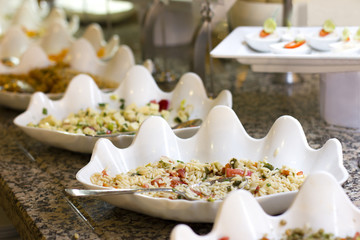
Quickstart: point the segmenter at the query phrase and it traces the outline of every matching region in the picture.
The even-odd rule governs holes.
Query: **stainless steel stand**
[[[286,72],[288,73],[276,74],[278,75],[275,82],[280,83],[289,84],[293,84],[301,82],[301,78],[298,74],[291,72]],[[292,0],[283,0],[283,16],[282,21],[283,19],[282,25],[285,26],[290,26],[291,24],[290,17],[291,19],[292,9]]]
[[[193,59],[192,70],[200,76],[203,81],[210,81],[210,88],[207,93],[211,96],[215,95],[214,89],[214,85],[212,77],[213,65],[212,59],[209,55],[210,50],[212,49],[212,45],[211,34],[212,33],[211,26],[211,21],[213,16],[213,12],[211,9],[210,2],[211,1],[207,0],[202,3],[201,12],[202,19],[202,23],[198,29],[195,33],[194,44],[193,43],[194,50]],[[208,57],[209,63],[209,74],[206,74],[206,61]]]

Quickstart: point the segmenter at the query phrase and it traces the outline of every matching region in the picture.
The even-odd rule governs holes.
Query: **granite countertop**
[[[64,188],[70,188],[81,187],[75,178],[75,173],[89,161],[90,155],[76,153],[48,146],[31,139],[12,123],[13,119],[21,112],[0,108],[0,140],[1,144],[0,153],[0,204],[13,222],[23,238],[36,239],[73,239],[76,233],[82,239],[106,239],[110,238],[125,239],[167,239],[171,231],[179,222],[169,221],[151,217],[114,207],[98,199],[92,198],[73,198],[64,194]],[[215,73],[216,89],[226,88],[231,90],[233,94],[234,109],[248,133],[255,138],[260,138],[264,136],[278,117],[285,114],[291,115],[298,119],[303,127],[310,146],[314,148],[319,148],[330,138],[336,137],[342,142],[345,168],[350,172],[350,177],[343,186],[351,199],[356,205],[360,207],[360,190],[358,172],[358,164],[360,133],[336,128],[329,126],[320,119],[318,99],[319,79],[318,75],[304,75],[304,81],[295,85],[274,84],[267,74],[253,73],[239,64],[225,61],[219,65],[233,69]],[[199,234],[205,234],[211,231],[212,224],[190,223],[189,225]]]
[[[13,124],[13,120],[20,112],[0,107],[0,204],[3,208],[18,230],[23,239],[74,239],[78,235],[80,239],[168,239],[171,231],[179,222],[164,220],[147,216],[118,208],[96,198],[73,198],[64,194],[64,188],[81,188],[75,177],[78,170],[88,163],[91,155],[72,152],[48,146],[30,138]],[[360,206],[359,168],[358,163],[360,152],[360,132],[330,126],[321,119],[319,111],[319,75],[302,75],[303,80],[299,83],[291,85],[280,84],[274,82],[275,74],[254,73],[247,67],[239,64],[233,60],[216,60],[213,78],[215,85],[215,94],[224,89],[230,89],[233,95],[233,108],[250,136],[260,138],[265,136],[276,119],[283,115],[290,115],[298,119],[302,126],[310,146],[314,148],[320,148],[330,138],[338,138],[342,144],[344,160],[344,164],[350,175],[349,179],[343,185],[346,192],[355,205]],[[187,224],[198,234],[205,234],[211,231],[212,224],[196,223]],[[125,36],[121,41],[131,43],[131,39]],[[132,31],[127,31],[129,35],[133,35]],[[130,46],[136,50],[139,46]],[[210,82],[204,82],[208,88]]]

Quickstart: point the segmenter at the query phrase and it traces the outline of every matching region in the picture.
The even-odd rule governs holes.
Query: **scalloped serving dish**
[[[74,34],[78,30],[80,25],[79,16],[75,15],[71,16],[69,22],[67,19],[64,10],[60,8],[55,7],[50,10],[48,4],[43,2],[39,5],[36,0],[25,0],[16,2],[17,1],[4,1],[0,2],[2,8],[10,10],[4,10],[0,12],[0,23],[2,27],[1,32],[2,34],[6,32],[10,28],[14,26],[20,27],[27,31],[38,34],[43,34],[48,28],[48,26],[55,22],[63,24],[65,26],[69,33]]]
[[[262,160],[267,156],[267,161],[276,167],[285,165],[303,172],[307,175],[317,171],[323,170],[334,176],[338,183],[343,183],[348,178],[348,174],[343,165],[342,150],[340,142],[336,139],[329,139],[321,149],[312,149],[308,144],[303,130],[299,122],[291,116],[283,116],[276,120],[266,136],[261,139],[255,139],[248,135],[235,113],[231,108],[224,106],[215,106],[209,113],[199,130],[194,136],[184,139],[177,137],[163,119],[158,117],[151,117],[144,121],[131,145],[123,149],[118,148],[106,139],[100,139],[95,145],[90,162],[76,173],[76,179],[88,189],[105,189],[105,187],[98,186],[91,183],[90,176],[105,169],[110,176],[114,176],[118,173],[125,172],[148,163],[158,161],[162,155],[185,162],[196,159],[202,162],[218,161],[224,165],[232,158],[245,159],[256,161]],[[223,201],[216,201],[212,202],[202,201],[174,200],[157,198],[136,194],[134,195],[123,195],[102,197],[102,199],[118,207],[165,219],[189,222],[214,222],[217,212]],[[297,192],[293,191],[259,197],[255,198],[268,214],[278,214],[283,212],[289,207]]]
[[[19,57],[20,61],[18,65],[13,67],[8,67],[0,62],[0,74],[25,74],[35,68],[43,68],[53,64],[48,57],[49,54],[55,54],[66,48],[69,49],[65,60],[69,63],[72,69],[82,72],[93,74],[102,78],[107,81],[120,83],[124,79],[125,75],[130,68],[135,65],[135,59],[132,51],[127,45],[119,45],[119,38],[115,34],[108,43],[104,40],[102,28],[97,24],[92,24],[87,27],[83,37],[76,40],[68,33],[66,28],[58,22],[54,22],[48,32],[36,42],[31,42],[23,31],[18,27],[11,28],[4,37],[0,45],[0,57],[7,57],[12,56]],[[0,91],[0,105],[18,110],[25,110],[29,103],[32,94]],[[57,99],[62,96],[62,92],[57,94],[47,94],[47,96],[53,99]],[[99,48],[104,48],[104,55],[101,60],[97,54]],[[106,57],[107,61],[103,61]]]
[[[62,99],[58,100],[51,100],[45,94],[38,92],[33,95],[30,103],[26,111],[14,119],[14,123],[30,136],[44,143],[57,147],[73,151],[85,153],[91,153],[95,144],[99,137],[86,136],[82,134],[74,134],[31,127],[26,126],[29,122],[37,123],[43,118],[42,109],[46,108],[49,115],[53,115],[56,119],[62,119],[66,117],[70,114],[89,107],[97,109],[99,103],[109,103],[109,107],[118,109],[121,103],[110,99],[112,95],[117,95],[125,100],[126,104],[134,103],[139,106],[144,106],[152,100],[158,100],[165,99],[169,100],[170,104],[169,108],[178,109],[183,99],[186,99],[186,103],[194,106],[194,111],[190,114],[190,119],[199,118],[204,119],[212,107],[219,105],[224,105],[232,107],[232,96],[229,90],[224,90],[214,99],[209,99],[201,79],[195,73],[187,73],[182,76],[175,88],[172,92],[163,92],[157,85],[154,79],[146,68],[139,65],[131,68],[124,79],[116,90],[112,92],[105,93],[100,90],[89,76],[85,75],[79,75],[72,80]],[[134,137],[133,135],[120,135],[120,136],[108,138],[118,147],[126,147],[130,145]],[[187,137],[192,135],[199,129],[198,128],[191,128],[179,129],[176,131],[179,136]],[[172,110],[167,125],[175,125],[174,119],[177,112]]]
[[[218,212],[213,229],[209,234],[200,236],[193,232],[191,228],[186,225],[182,224],[177,225],[171,233],[170,239],[173,240],[217,240],[227,237],[232,240],[242,239],[251,240],[259,240],[266,234],[268,239],[275,240],[281,240],[287,228],[288,229],[311,227],[315,231],[322,229],[327,233],[332,233],[336,236],[340,237],[353,236],[360,231],[360,210],[353,204],[339,184],[337,180],[330,174],[326,172],[317,172],[308,176],[295,198],[289,209],[283,214],[276,216],[268,216],[264,211],[253,196],[248,192],[241,190],[230,194],[224,201]],[[280,223],[286,221],[285,225]]]
[[[21,58],[28,48],[33,45],[37,45],[41,47],[47,55],[59,54],[62,50],[69,49],[77,39],[72,36],[67,26],[61,21],[56,21],[56,19],[48,21],[47,23],[45,32],[39,37],[35,39],[29,38],[22,28],[19,26],[13,26],[8,29],[0,43],[0,58],[9,57],[14,57]],[[97,57],[104,60],[110,60],[115,54],[119,47],[119,35],[114,34],[107,43],[104,38],[104,34],[100,25],[96,23],[88,25],[85,29],[84,34],[80,37],[78,39],[84,38],[89,42],[92,49]],[[99,51],[102,51],[100,56]]]

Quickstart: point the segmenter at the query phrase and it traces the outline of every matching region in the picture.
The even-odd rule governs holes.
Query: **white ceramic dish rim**
[[[232,96],[229,90],[224,90],[214,99],[209,99],[201,79],[195,73],[187,73],[182,76],[174,90],[171,92],[163,92],[157,85],[154,79],[145,67],[137,65],[129,70],[125,78],[120,84],[118,88],[112,92],[103,93],[89,76],[81,74],[76,77],[71,81],[67,90],[62,98],[58,100],[51,100],[45,94],[38,92],[32,95],[30,103],[26,111],[15,118],[14,123],[32,137],[40,141],[56,147],[78,152],[91,153],[98,137],[92,137],[79,134],[70,134],[63,132],[30,127],[26,125],[31,122],[37,123],[44,116],[41,109],[46,108],[49,115],[52,114],[58,119],[63,119],[69,114],[88,107],[97,108],[99,103],[109,103],[110,108],[118,108],[120,105],[119,101],[110,100],[112,95],[117,95],[125,99],[126,103],[135,103],[139,106],[146,105],[150,100],[170,99],[170,107],[176,108],[181,104],[182,99],[186,99],[188,104],[194,105],[194,110],[190,118],[205,118],[209,110],[214,106],[221,104],[232,107]],[[124,147],[130,145],[134,135],[121,135],[110,139],[119,147]],[[193,134],[199,128],[193,128],[179,129],[175,132],[180,136],[185,137]],[[172,110],[168,124],[175,125],[174,119],[177,112]]]
[[[325,172],[317,172],[309,176],[298,193],[289,209],[283,214],[276,216],[270,216],[265,213],[252,195],[243,190],[233,193],[227,197],[218,212],[213,229],[209,234],[200,236],[193,232],[191,228],[184,224],[177,225],[172,231],[170,237],[171,240],[193,239],[194,240],[217,240],[225,236],[231,239],[244,239],[257,240],[262,238],[266,234],[269,239],[281,239],[286,229],[303,228],[307,225],[313,228],[314,230],[323,229],[328,233],[332,233],[339,237],[352,236],[360,230],[360,211],[350,200],[344,191],[333,176]],[[285,220],[285,226],[279,223]]]
[[[340,54],[333,53],[330,51],[323,52],[314,50],[312,50],[310,54],[300,54],[282,55],[271,53],[263,53],[252,50],[244,43],[245,35],[249,33],[259,31],[262,27],[237,27],[219,44],[210,52],[211,56],[217,58],[223,58],[242,59],[246,64],[246,59],[261,59],[265,60],[269,59],[278,60],[290,60],[294,61],[298,60],[329,60],[327,61],[316,61],[317,65],[342,64],[344,65],[360,63],[360,54],[358,55],[345,56]],[[310,34],[315,31],[319,31],[320,27],[293,27],[293,29],[304,33],[304,35]],[[359,27],[351,26],[347,28],[354,33]],[[287,29],[283,27],[278,27],[278,31],[284,31]],[[337,31],[341,32],[344,27],[337,27]],[[311,61],[307,62],[311,65]]]
[[[96,144],[90,162],[76,174],[76,179],[87,188],[94,189],[104,189],[90,182],[90,176],[95,172],[99,172],[108,167],[109,174],[114,175],[119,172],[125,172],[138,166],[159,160],[159,156],[163,155],[186,162],[192,159],[206,158],[208,162],[216,160],[224,163],[233,157],[261,160],[266,155],[270,163],[284,164],[293,167],[300,165],[301,160],[310,159],[308,166],[301,168],[307,174],[317,170],[325,170],[336,176],[338,182],[342,183],[348,178],[348,174],[342,163],[342,150],[340,142],[336,139],[329,139],[321,149],[316,150],[309,147],[300,123],[295,119],[289,116],[282,116],[275,122],[267,135],[261,139],[254,139],[247,134],[233,110],[225,106],[216,106],[210,112],[205,121],[196,134],[190,138],[182,139],[176,137],[162,119],[156,117],[147,119],[140,128],[136,137],[129,147],[122,149],[118,149],[105,139],[100,139]],[[157,217],[173,220],[189,222],[213,222],[217,211],[222,201],[213,202],[160,199],[139,195],[127,196],[105,197],[102,199],[116,206]],[[282,213],[291,203],[296,193],[295,191],[256,198],[262,207],[272,214]],[[292,153],[300,159],[287,162],[291,164],[286,164],[286,155],[296,151],[300,154]],[[281,146],[277,156],[272,155]],[[114,173],[110,171],[111,167],[116,169]],[[315,159],[322,163],[313,163]],[[153,126],[157,126],[154,132]],[[156,131],[159,137],[155,137]],[[239,146],[244,146],[242,150]],[[244,153],[247,149],[249,153]],[[287,148],[288,144],[292,146]]]

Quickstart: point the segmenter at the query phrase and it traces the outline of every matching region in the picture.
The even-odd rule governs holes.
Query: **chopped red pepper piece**
[[[288,43],[284,45],[284,48],[291,49],[292,49],[302,46],[306,41],[304,40],[300,40],[302,41],[293,41]]]
[[[102,171],[102,176],[108,176],[108,175],[105,169]]]
[[[163,100],[160,100],[158,104],[159,104],[159,111],[166,110],[168,109],[169,105],[169,101],[165,99],[161,99]]]
[[[151,181],[152,186],[153,185],[155,185],[155,183],[160,187],[167,185],[164,183],[160,183],[160,181],[164,179],[161,178],[157,178]]]
[[[330,35],[330,32],[326,32],[324,29],[320,29],[322,30],[319,32],[319,35],[320,37],[324,37],[328,35],[329,33]]]
[[[261,38],[264,38],[268,36],[269,35],[271,34],[264,31],[266,30],[262,30],[259,35]]]
[[[226,236],[224,237],[219,238],[219,240],[230,240],[230,238]]]
[[[244,170],[238,169],[226,168],[226,177],[233,177],[237,175],[244,176],[244,172],[245,174]]]
[[[186,176],[186,172],[185,168],[181,168],[183,169],[178,169],[177,172],[179,174],[180,178],[185,178]]]
[[[254,192],[254,194],[258,193],[260,188],[260,186],[257,186]]]

